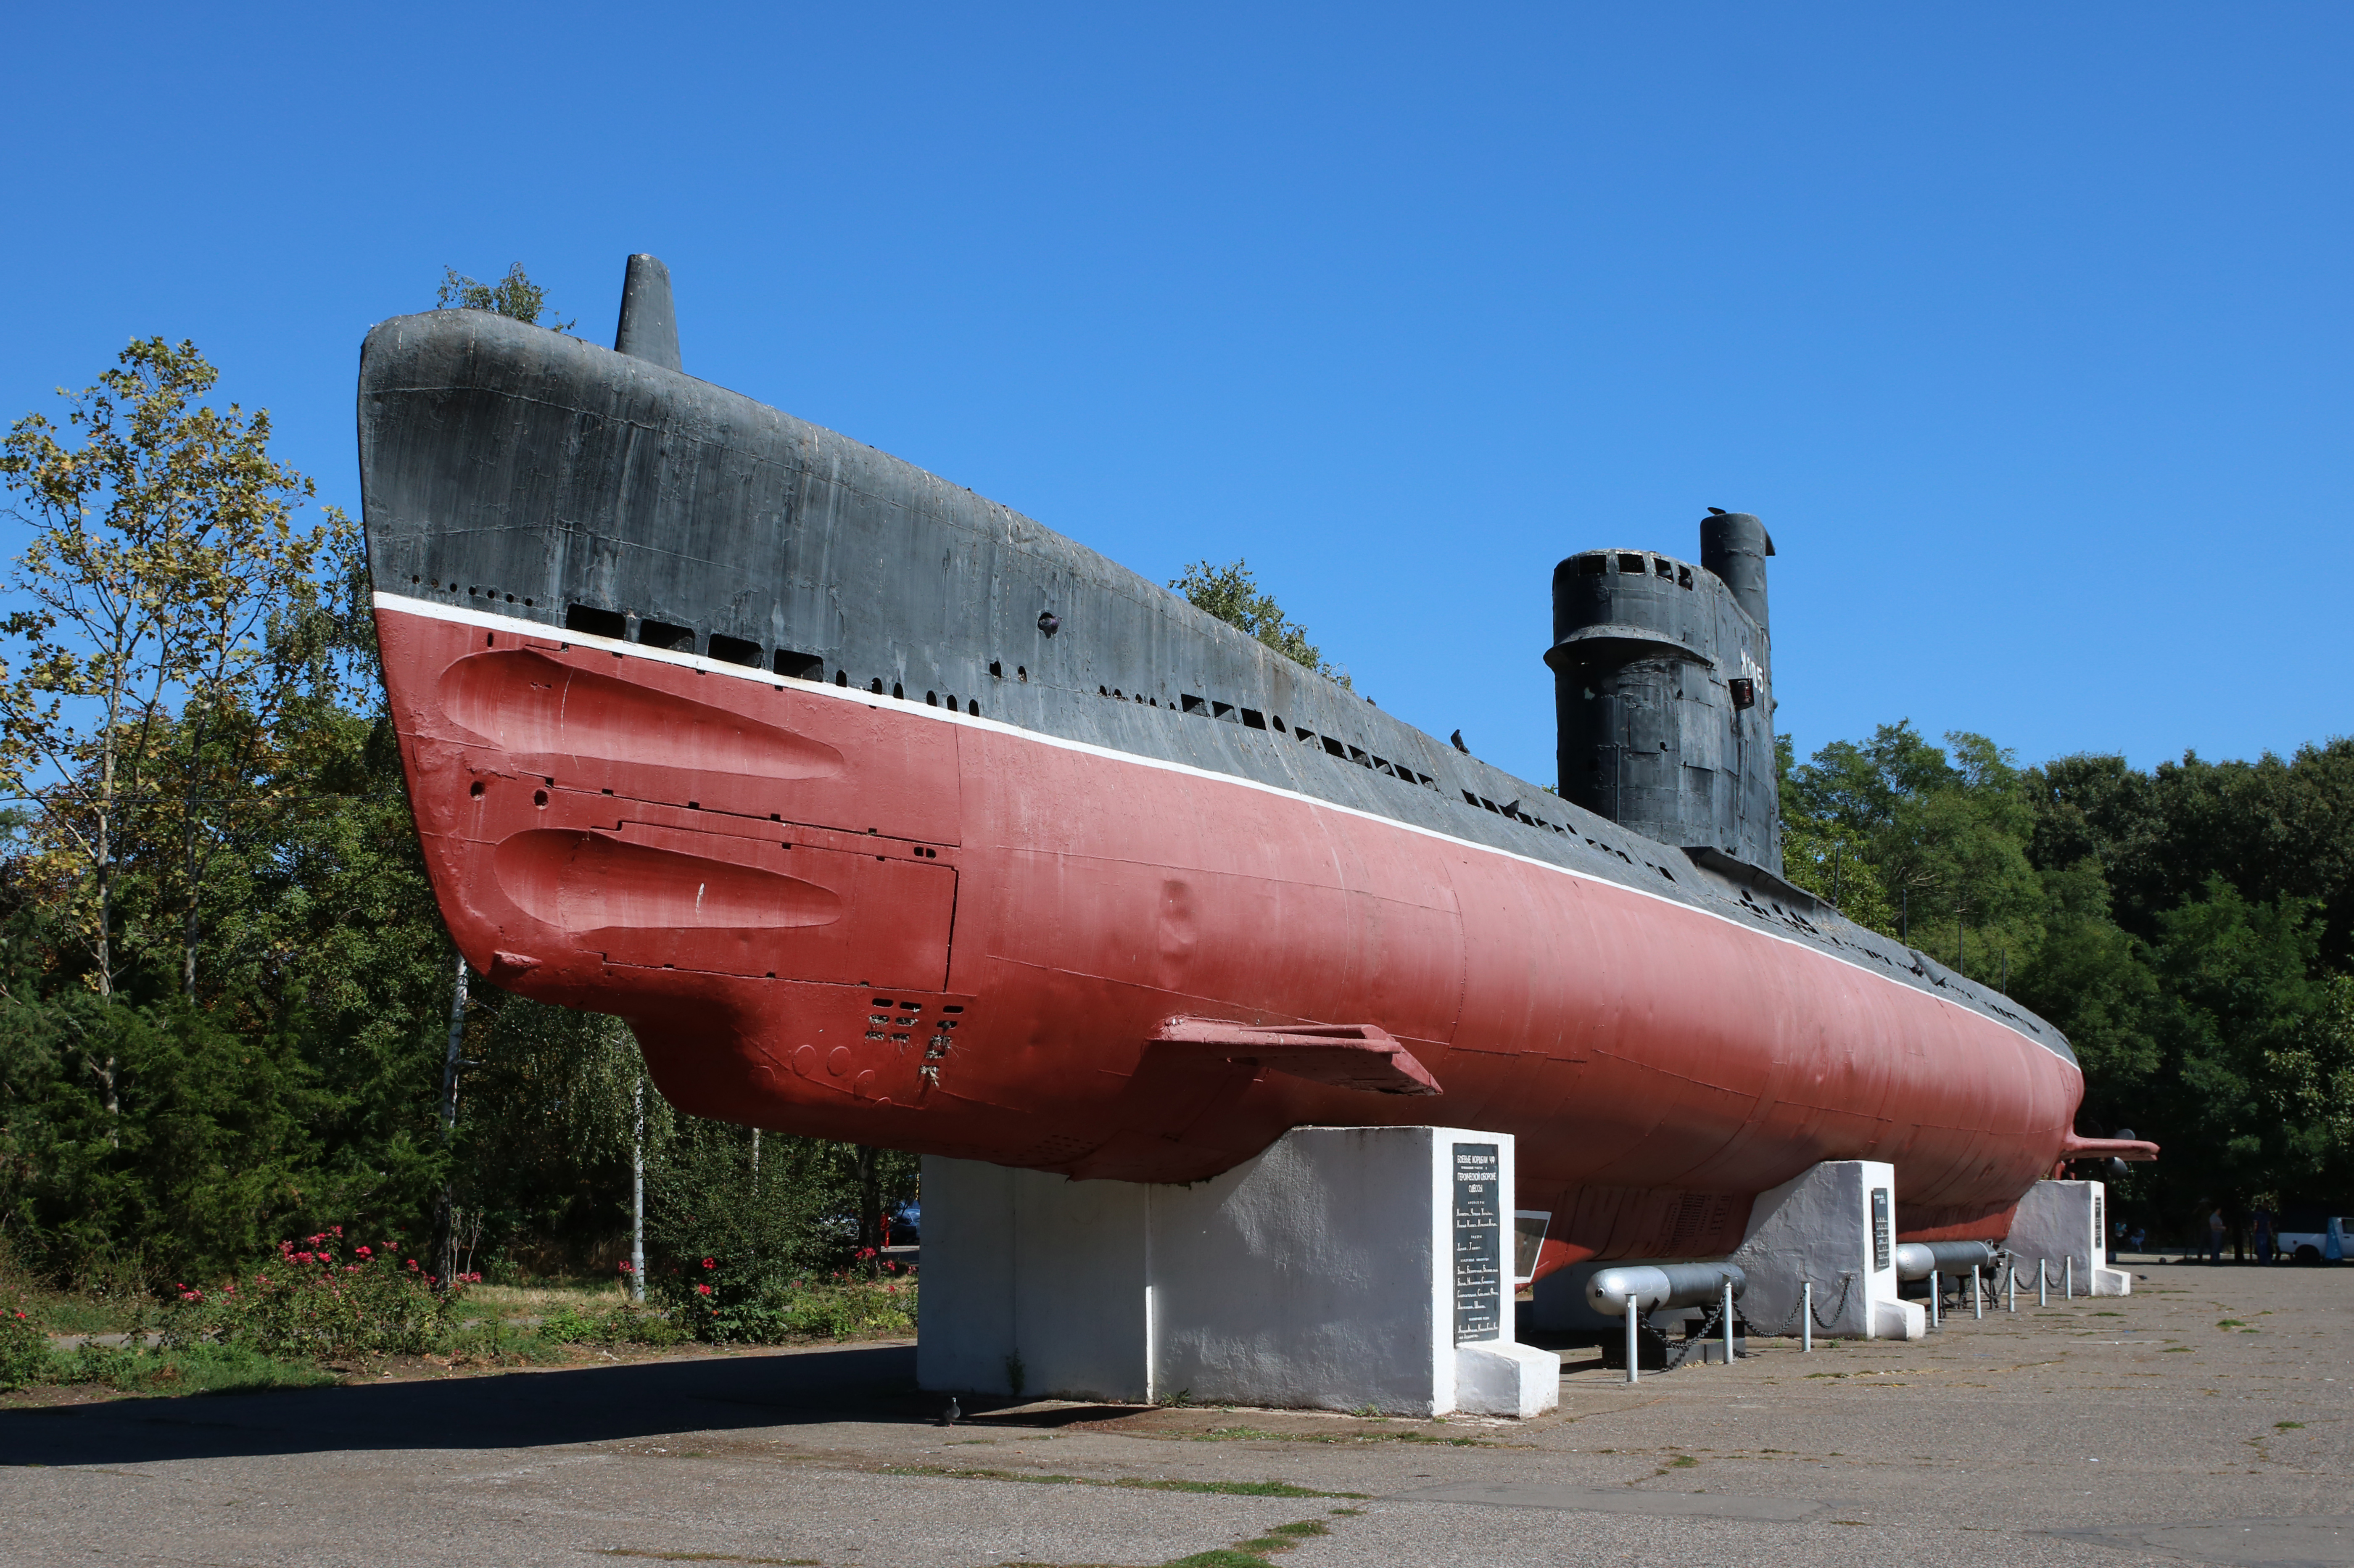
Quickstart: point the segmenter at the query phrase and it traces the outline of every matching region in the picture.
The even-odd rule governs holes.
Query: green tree
[[[1261,589],[1243,559],[1217,567],[1204,560],[1187,567],[1181,577],[1168,584],[1193,606],[1235,627],[1303,666],[1353,690],[1353,682],[1345,670],[1327,663],[1300,624],[1288,620],[1275,598]]]
[[[2153,1086],[2162,1063],[2158,1041],[2165,1003],[2148,948],[2118,927],[2111,916],[2111,895],[2095,860],[2088,855],[2075,865],[2041,874],[2048,898],[2043,942],[2031,960],[2014,972],[2012,993],[2066,1035],[2084,1072],[2087,1094],[2079,1120],[2105,1135],[2122,1126],[2147,1131]]]
[[[490,312],[531,324],[544,324],[556,331],[568,333],[578,324],[577,320],[541,323],[542,314],[554,314],[547,306],[546,291],[529,280],[520,261],[512,265],[506,275],[495,284],[484,284],[449,267],[437,292],[436,309],[460,308]]]
[[[2323,1171],[2332,1152],[2327,1129],[2299,1115],[2317,1070],[2342,1070],[2343,1054],[2331,1042],[2333,987],[2314,971],[2320,935],[2309,900],[2251,902],[2215,874],[2198,898],[2159,915],[2154,965],[2167,1001],[2156,1034],[2161,1060],[2149,1086],[2158,1119],[2168,1134],[2158,1182],[2181,1202],[2220,1200],[2239,1210],[2260,1192],[2300,1190]]]
[[[1899,938],[1977,979],[1999,985],[2008,970],[2032,958],[2042,938],[2047,895],[2026,851],[2035,812],[2011,754],[1985,737],[1959,730],[1946,735],[1946,749],[1932,746],[1907,722],[1881,726],[1867,743],[1832,742],[1804,764],[1782,768],[1786,869],[1803,885],[1828,897],[1836,869],[1844,911],[1862,924]]]

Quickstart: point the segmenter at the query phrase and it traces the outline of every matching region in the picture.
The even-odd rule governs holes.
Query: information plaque
[[[1871,1218],[1874,1272],[1886,1271],[1891,1266],[1893,1252],[1893,1220],[1889,1188],[1873,1188],[1871,1192]]]
[[[1495,1144],[1454,1143],[1453,1250],[1456,1343],[1494,1340],[1502,1338],[1501,1243],[1502,1219],[1499,1146]]]

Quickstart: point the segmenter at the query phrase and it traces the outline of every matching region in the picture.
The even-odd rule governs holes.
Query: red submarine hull
[[[1826,1159],[1892,1161],[1903,1236],[1999,1239],[2020,1195],[2070,1150],[2083,1081],[2073,1063],[2013,1027],[1795,937],[1606,877],[1257,780],[1055,736],[918,700],[582,633],[492,609],[387,592],[380,572],[376,624],[415,817],[441,913],[470,965],[514,993],[625,1018],[663,1094],[687,1113],[780,1130],[1097,1178],[1172,1183],[1214,1175],[1299,1125],[1448,1122],[1516,1136],[1522,1207],[1552,1214],[1541,1272],[1591,1257],[1720,1255],[1740,1244],[1753,1198]]]

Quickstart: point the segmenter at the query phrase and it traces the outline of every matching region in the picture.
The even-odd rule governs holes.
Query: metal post
[[[1802,1284],[1802,1353],[1810,1353],[1812,1347],[1813,1320],[1812,1305],[1813,1291],[1811,1281],[1808,1280]]]
[[[636,1075],[633,1086],[632,1184],[631,1196],[631,1270],[630,1289],[632,1299],[642,1304],[644,1299],[645,1262],[644,1257],[644,1075],[642,1070]]]
[[[1929,1323],[1933,1330],[1941,1329],[1941,1309],[1942,1280],[1940,1272],[1933,1270],[1929,1277],[1931,1287],[1929,1312]]]
[[[2038,1263],[2039,1277],[2037,1288],[2039,1308],[2048,1307],[2048,1259],[2039,1258]]]
[[[1626,1340],[1627,1382],[1630,1384],[1636,1383],[1639,1377],[1638,1366],[1639,1353],[1638,1321],[1638,1306],[1637,1294],[1630,1294],[1627,1305]]]
[[[1972,1271],[1972,1297],[1975,1319],[1982,1319],[1984,1316],[1984,1300],[1982,1291],[1982,1270],[1980,1266],[1974,1265]]]
[[[2063,1260],[2064,1298],[2073,1302],[2073,1255]]]
[[[2018,1283],[2014,1260],[2007,1265],[2008,1310],[2015,1314],[2017,1308]]]
[[[1731,1281],[1728,1277],[1723,1284],[1723,1327],[1725,1364],[1729,1367],[1733,1362],[1734,1356],[1734,1294]]]

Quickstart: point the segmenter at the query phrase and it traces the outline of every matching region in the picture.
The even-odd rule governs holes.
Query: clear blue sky
[[[624,254],[650,249],[673,268],[687,369],[937,470],[1156,577],[1239,555],[1384,706],[1537,780],[1553,778],[1547,581],[1556,558],[1593,545],[1641,545],[1691,557],[1704,505],[1756,511],[1773,530],[1779,721],[1805,750],[1893,719],[1987,732],[2031,761],[2074,750],[2244,757],[2348,731],[2349,238],[2351,9],[2144,5],[1998,6],[1076,7],[28,7],[14,14],[0,75],[8,242],[0,251],[0,416],[90,381],[133,334],[193,336],[332,500],[356,506],[351,405],[358,342],[371,322],[429,304],[444,264],[488,279],[520,260],[588,335],[610,342]]]

